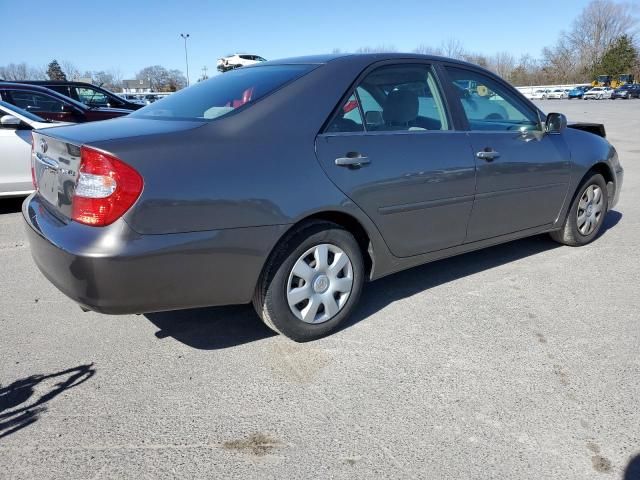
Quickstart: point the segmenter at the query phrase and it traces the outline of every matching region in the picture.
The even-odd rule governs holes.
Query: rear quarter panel
[[[144,189],[140,198],[126,216],[126,220],[135,231],[144,234],[172,233],[284,224],[290,224],[317,211],[342,209],[349,201],[328,179],[318,164],[315,154],[315,138],[326,119],[362,67],[356,62],[346,63],[339,67],[330,62],[255,103],[251,107],[191,130],[90,143],[114,154],[138,170],[144,178]]]

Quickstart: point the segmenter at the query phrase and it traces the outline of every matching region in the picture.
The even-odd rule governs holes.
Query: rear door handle
[[[495,159],[500,157],[500,153],[496,151],[486,149],[488,150],[481,151],[476,153],[476,158],[485,160],[489,162],[494,160]]]
[[[363,155],[357,152],[348,152],[345,157],[336,158],[335,163],[338,166],[342,166],[350,168],[359,168],[370,163],[370,161],[366,155]]]

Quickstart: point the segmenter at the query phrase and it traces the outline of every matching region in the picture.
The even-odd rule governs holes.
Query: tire
[[[302,225],[290,233],[276,246],[265,266],[257,285],[253,300],[254,308],[265,324],[273,330],[297,342],[304,342],[318,339],[332,332],[352,313],[358,302],[364,281],[365,269],[360,247],[351,233],[334,223],[323,221],[314,221]],[[330,269],[339,267],[340,252],[345,254],[348,264],[335,274]],[[304,293],[299,304],[289,305],[299,297],[289,294],[297,290]],[[317,262],[318,257],[322,258],[325,246],[327,250],[326,262]],[[351,279],[350,291],[344,286],[349,284]],[[337,314],[329,311],[337,307]],[[310,278],[302,279],[307,273]],[[321,263],[327,264],[323,270]],[[295,272],[304,272],[299,276]]]
[[[592,174],[581,183],[574,198],[561,229],[550,233],[551,238],[556,241],[565,245],[574,246],[580,246],[585,245],[593,241],[597,236],[602,226],[608,210],[608,199],[606,183],[602,175],[598,174]],[[600,192],[600,202],[593,202],[598,188]],[[593,228],[585,228],[590,220]],[[588,200],[589,196],[588,191],[592,192],[592,200]],[[583,218],[587,218],[583,221],[579,221],[579,216]],[[591,204],[591,208],[587,207]]]

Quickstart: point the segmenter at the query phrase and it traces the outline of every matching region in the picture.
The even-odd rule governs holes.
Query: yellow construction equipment
[[[634,74],[620,74],[617,79],[613,79],[613,75],[600,75],[592,82],[592,86],[601,86],[599,87],[608,86],[615,88],[627,84],[634,84]]]
[[[612,76],[610,75],[600,75],[592,82],[592,86],[596,87],[596,86],[600,87],[609,86],[611,85]]]

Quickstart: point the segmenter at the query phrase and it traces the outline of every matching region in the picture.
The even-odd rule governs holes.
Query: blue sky
[[[0,52],[0,65],[23,62],[33,65],[46,65],[52,58],[71,61],[82,71],[116,68],[128,79],[143,67],[156,64],[185,71],[183,43],[179,33],[191,34],[188,45],[191,81],[199,76],[204,65],[209,68],[209,74],[215,73],[215,62],[220,56],[237,51],[255,53],[269,59],[300,55],[331,52],[335,48],[350,52],[362,46],[392,45],[400,51],[410,51],[420,44],[438,46],[449,39],[458,39],[467,50],[489,55],[499,51],[507,51],[517,56],[526,52],[538,57],[543,46],[553,44],[561,30],[567,29],[589,0],[568,0],[538,3],[518,1],[482,2],[475,0],[432,1],[396,0],[386,2],[353,0],[309,2],[284,0],[262,1],[253,0],[231,1],[180,0],[170,2],[126,1],[22,1],[0,0],[0,15],[4,40]]]

